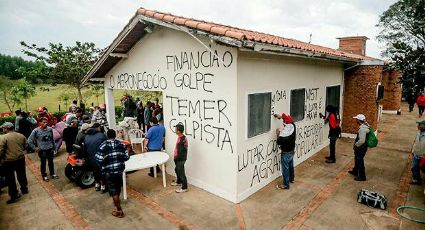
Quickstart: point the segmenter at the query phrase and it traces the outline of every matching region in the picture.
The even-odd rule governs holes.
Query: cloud
[[[66,45],[70,45],[77,41],[92,41],[100,47],[107,46],[135,13],[138,7],[143,7],[160,11],[169,12],[177,15],[210,21],[301,40],[308,41],[311,33],[313,43],[337,49],[338,44],[336,37],[359,35],[364,35],[370,38],[367,45],[367,55],[379,57],[380,49],[374,37],[380,32],[376,27],[379,17],[395,0],[323,0],[319,1],[309,0],[253,0],[247,1],[207,0],[122,0],[118,1],[110,0],[72,0],[29,0],[25,1],[3,0],[0,3],[0,30],[3,34],[0,38],[0,52],[13,55],[21,55],[19,41],[24,40],[30,43],[46,45],[50,42],[60,42]]]

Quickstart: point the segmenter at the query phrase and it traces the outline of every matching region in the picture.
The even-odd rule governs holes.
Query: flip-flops
[[[114,211],[113,210],[112,215],[118,218],[123,218],[125,216],[123,211]]]

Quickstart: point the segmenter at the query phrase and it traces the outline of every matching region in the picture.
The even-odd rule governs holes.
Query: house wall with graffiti
[[[275,130],[282,127],[282,120],[274,119],[273,114],[290,113],[291,90],[305,88],[304,118],[296,123],[296,145],[294,159],[295,166],[304,161],[328,145],[328,125],[319,117],[319,113],[325,114],[326,94],[326,86],[342,85],[343,77],[343,69],[342,65],[335,63],[266,55],[261,55],[250,52],[239,52],[237,73],[238,79],[237,89],[238,93],[238,118],[237,122],[238,130],[237,168],[238,180],[237,184],[238,196],[238,202],[246,198],[266,185],[281,175],[280,149],[276,142],[276,135]],[[257,93],[271,93],[271,103],[270,110],[264,112],[271,116],[270,128],[267,132],[248,138],[248,95]]]
[[[206,190],[231,201],[236,202],[236,176],[235,163],[237,159],[237,127],[236,72],[237,54],[236,49],[215,44],[208,39],[199,38],[204,45],[186,33],[160,27],[157,27],[153,32],[140,40],[128,54],[128,58],[124,59],[119,63],[106,75],[105,87],[112,89],[163,91],[164,124],[166,131],[166,151],[171,156],[167,164],[167,173],[174,174],[173,153],[177,136],[174,132],[174,126],[180,122],[184,124],[189,145],[188,158],[185,167],[189,183]]]

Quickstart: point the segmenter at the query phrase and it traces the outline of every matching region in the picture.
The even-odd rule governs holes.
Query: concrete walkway
[[[162,179],[148,177],[146,169],[128,175],[129,200],[123,202],[123,208],[126,214],[125,218],[119,219],[112,216],[113,204],[109,195],[95,192],[93,188],[82,190],[68,180],[63,174],[64,167],[66,163],[66,153],[62,152],[54,159],[60,179],[42,182],[38,171],[39,159],[34,153],[27,156],[27,173],[30,193],[14,204],[6,205],[8,197],[6,187],[0,195],[0,229],[116,229],[356,229],[424,229],[425,225],[401,219],[395,211],[398,206],[406,204],[423,208],[424,186],[410,186],[410,154],[416,131],[417,113],[408,113],[403,106],[402,116],[384,115],[379,127],[379,146],[369,151],[366,160],[367,182],[356,182],[347,171],[353,167],[352,139],[342,139],[337,142],[337,164],[326,164],[323,159],[328,153],[328,148],[324,149],[295,169],[295,182],[290,190],[276,190],[275,185],[281,182],[281,177],[238,205],[234,204],[192,186],[189,192],[184,194],[176,194],[173,187],[162,188]],[[389,208],[385,211],[370,208],[356,202],[357,193],[362,187],[386,195],[389,201]],[[425,215],[419,212],[407,211],[408,215],[424,219]],[[168,176],[167,180],[171,183],[172,177]]]

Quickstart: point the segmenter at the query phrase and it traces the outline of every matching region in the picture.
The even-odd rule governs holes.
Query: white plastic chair
[[[135,143],[136,144],[141,144],[142,150],[142,152],[144,148],[143,144],[144,140],[143,135],[143,131],[139,129],[130,129],[128,133],[129,139],[130,142],[134,150]]]

